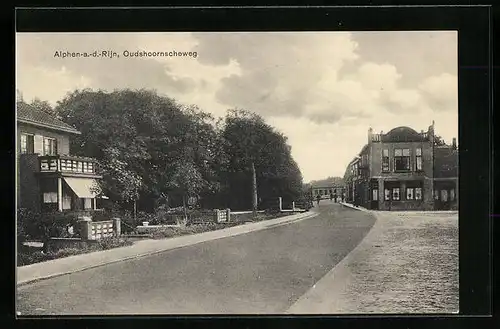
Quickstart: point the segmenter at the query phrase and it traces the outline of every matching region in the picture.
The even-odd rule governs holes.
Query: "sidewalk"
[[[17,284],[21,285],[40,280],[72,273],[121,261],[146,256],[165,251],[175,249],[208,241],[247,233],[260,230],[279,225],[283,225],[317,216],[318,214],[313,208],[311,211],[259,222],[240,225],[224,229],[166,239],[156,240],[151,239],[139,241],[130,246],[72,256],[24,266],[17,268]]]
[[[359,245],[334,268],[320,280],[287,311],[288,314],[322,314],[397,313],[458,313],[458,215],[451,213],[429,214],[421,213],[398,213],[371,211],[377,218],[375,225]]]

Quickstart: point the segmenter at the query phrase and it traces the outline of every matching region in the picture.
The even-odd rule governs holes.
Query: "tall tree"
[[[238,109],[229,111],[225,119],[225,124],[222,134],[225,140],[224,144],[228,158],[228,182],[230,193],[236,199],[234,205],[239,208],[249,206],[255,211],[259,200],[263,202],[268,199],[281,196],[291,201],[300,194],[302,186],[302,178],[300,170],[291,155],[291,149],[285,136],[276,131],[259,116],[250,112]],[[244,193],[248,190],[252,193]]]

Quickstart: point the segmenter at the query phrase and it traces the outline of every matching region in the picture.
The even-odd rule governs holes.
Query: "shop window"
[[[450,191],[449,198],[450,196],[450,201],[454,201],[455,199],[455,191],[456,190],[452,189]]]
[[[406,188],[406,199],[409,200],[413,200],[414,198],[414,188]]]
[[[372,201],[378,201],[378,189],[372,189]]]
[[[396,201],[400,200],[400,188],[398,187],[392,189],[392,199]]]
[[[435,200],[439,200],[439,191],[438,190],[434,190],[434,198]]]
[[[384,192],[384,199],[385,201],[389,201],[391,198],[391,191],[389,189],[385,189]]]
[[[418,200],[422,200],[422,188],[415,188],[415,199]]]
[[[441,191],[441,201],[446,202],[448,201],[448,191],[444,189],[442,190]]]

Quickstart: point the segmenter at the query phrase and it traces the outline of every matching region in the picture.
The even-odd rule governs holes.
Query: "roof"
[[[365,144],[361,150],[359,154],[360,155],[362,155],[368,153],[369,149],[369,144]]]
[[[406,126],[401,126],[395,128],[391,130],[387,133],[381,136],[381,142],[418,142],[426,140],[424,136],[413,129]]]
[[[337,183],[338,184],[326,185],[312,185],[311,188],[314,189],[328,189],[335,188],[335,189],[339,188],[343,188],[344,186],[343,184]]]
[[[76,134],[81,134],[78,130],[66,123],[45,112],[39,110],[27,104],[18,103],[17,108],[17,121],[23,123],[42,127]]]
[[[458,150],[454,149],[449,146],[444,146],[440,147],[435,147],[434,152],[434,178],[445,178],[458,177]]]

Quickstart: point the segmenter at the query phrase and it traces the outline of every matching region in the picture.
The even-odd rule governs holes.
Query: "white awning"
[[[95,198],[98,193],[98,184],[95,179],[87,178],[64,177],[64,179],[69,186],[73,191],[79,198]]]

